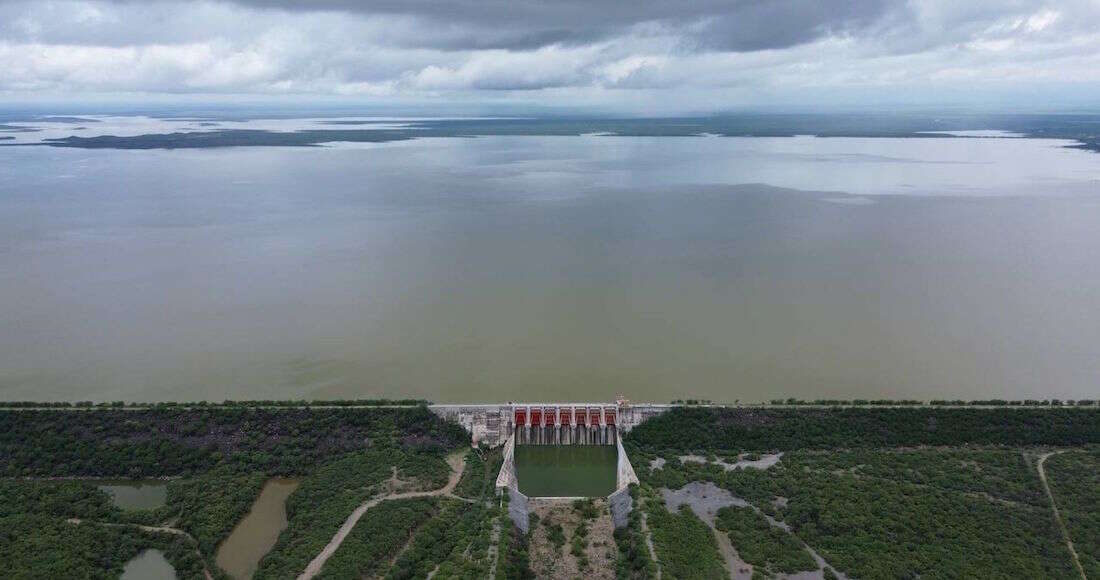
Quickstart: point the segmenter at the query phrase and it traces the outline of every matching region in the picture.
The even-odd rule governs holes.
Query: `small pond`
[[[617,464],[617,447],[610,445],[516,445],[515,450],[515,467],[520,491],[529,497],[600,497],[610,495],[616,488]]]
[[[114,504],[122,508],[135,510],[156,508],[164,505],[166,500],[167,484],[162,480],[117,480],[118,481],[100,481],[98,487],[112,496]]]
[[[175,570],[160,550],[145,550],[125,564],[121,580],[172,580],[176,578]]]
[[[274,545],[279,535],[287,526],[285,503],[287,498],[299,485],[298,480],[275,478],[267,482],[252,506],[250,512],[239,522],[230,535],[219,547],[216,554],[216,564],[234,579],[241,580],[250,578],[257,568],[260,561]]]

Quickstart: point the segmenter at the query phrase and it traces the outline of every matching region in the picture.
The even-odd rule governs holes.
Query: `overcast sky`
[[[1100,108],[1100,0],[1032,1],[994,0],[769,0],[747,1],[673,0],[382,0],[92,1],[0,1],[0,102],[220,101],[328,102],[448,107],[455,104],[522,105],[599,110],[634,114],[707,112],[762,107],[922,106],[959,105],[1045,109]]]

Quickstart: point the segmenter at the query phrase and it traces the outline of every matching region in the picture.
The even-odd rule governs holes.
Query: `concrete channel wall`
[[[515,470],[514,450],[515,446],[515,437],[509,437],[504,445],[502,466],[496,481],[496,488],[499,493],[505,493],[509,494],[508,514],[514,525],[525,534],[529,528],[529,515],[528,498],[518,488],[518,480]]]
[[[474,445],[484,444],[494,447],[503,444],[501,469],[496,479],[496,488],[500,494],[508,493],[509,499],[508,515],[516,527],[525,533],[529,528],[529,498],[520,491],[515,464],[515,449],[518,437],[530,441],[530,426],[516,431],[515,424],[516,410],[521,409],[527,414],[532,408],[557,410],[581,407],[579,404],[542,404],[473,405],[432,405],[432,410],[443,418],[457,422],[469,431]],[[667,411],[672,405],[627,405],[615,404],[614,409],[614,421],[612,425],[596,425],[593,429],[606,434],[598,443],[615,445],[617,458],[616,469],[616,490],[607,497],[614,525],[617,529],[626,526],[633,505],[628,486],[640,482],[622,444],[622,435],[648,419]],[[555,429],[555,438],[545,444],[561,444],[582,443],[573,437],[562,437],[561,433],[571,430],[574,434],[577,428],[574,422],[546,427],[540,420],[540,429]],[[593,408],[606,409],[609,405],[583,404],[585,410]],[[584,442],[596,444],[595,438],[586,438]]]
[[[622,444],[621,436],[616,439],[617,453],[617,490],[622,490],[626,488],[631,484],[638,484],[639,480]]]

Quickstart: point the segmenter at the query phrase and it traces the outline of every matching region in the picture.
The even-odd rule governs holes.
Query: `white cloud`
[[[796,29],[785,41],[770,43],[730,23],[725,4],[700,2],[690,13],[676,3],[648,0],[636,15],[610,4],[516,2],[517,10],[539,15],[544,21],[531,23],[485,12],[479,19],[448,10],[446,1],[404,12],[403,3],[343,4],[334,0],[326,10],[290,10],[225,2],[0,1],[0,98],[23,101],[44,94],[76,97],[104,93],[382,96],[393,99],[494,99],[504,95],[535,102],[630,103],[677,103],[769,104],[778,101],[814,103],[814,91],[859,93],[867,88],[935,101],[945,84],[964,80],[975,88],[1067,82],[1094,88],[1100,79],[1100,4],[1092,0],[1040,1],[864,1],[840,16],[792,9],[797,0],[777,0],[767,8],[739,16],[778,20],[773,26]],[[571,35],[563,32],[580,17],[596,22]]]

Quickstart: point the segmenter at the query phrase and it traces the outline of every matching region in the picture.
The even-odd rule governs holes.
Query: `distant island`
[[[708,135],[724,137],[788,137],[802,135],[825,137],[965,138],[951,132],[983,130],[993,128],[1031,138],[1064,139],[1078,141],[1073,147],[1095,151],[1100,150],[1100,123],[1095,115],[959,115],[951,116],[823,114],[746,114],[707,117],[623,118],[528,118],[417,120],[402,122],[400,128],[372,128],[283,131],[231,129],[161,133],[126,136],[102,135],[88,137],[72,136],[47,139],[40,144],[58,147],[127,149],[163,149],[262,146],[313,146],[330,142],[387,142],[430,137],[524,136],[582,136],[684,137]],[[332,120],[324,123],[342,127],[368,125],[369,121]],[[36,120],[74,123],[88,119],[79,117],[53,117]],[[207,120],[199,125],[211,126]]]

